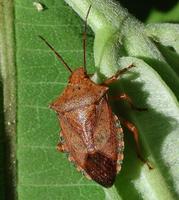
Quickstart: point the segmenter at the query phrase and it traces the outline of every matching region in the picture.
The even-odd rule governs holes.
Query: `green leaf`
[[[43,0],[43,9],[39,12],[31,0],[17,0],[13,3],[15,8],[14,17],[6,12],[10,19],[14,19],[15,33],[15,38],[7,27],[14,27],[5,20],[6,29],[2,29],[1,37],[3,57],[1,75],[2,73],[3,89],[11,88],[4,95],[4,107],[13,102],[14,107],[9,115],[5,111],[5,123],[7,128],[9,119],[14,117],[14,112],[17,111],[17,175],[16,192],[19,200],[64,199],[76,200],[89,199],[107,200],[136,199],[154,200],[152,199],[172,200],[177,199],[179,188],[179,162],[178,158],[179,144],[178,138],[179,124],[179,111],[177,98],[179,98],[179,83],[177,71],[172,69],[173,64],[177,69],[178,53],[175,51],[175,59],[156,45],[149,37],[146,27],[131,16],[118,4],[113,1],[103,0],[97,0],[93,3],[88,22],[95,34],[94,47],[94,53],[95,65],[93,59],[93,41],[94,37],[92,32],[88,27],[88,40],[87,57],[88,72],[91,73],[97,70],[94,79],[102,76],[109,77],[115,73],[117,69],[125,67],[132,63],[137,66],[123,76],[120,81],[110,87],[110,94],[116,94],[123,92],[128,93],[136,105],[149,108],[147,112],[137,112],[129,109],[129,107],[121,102],[113,102],[114,111],[136,124],[139,131],[143,154],[154,166],[154,170],[149,170],[146,165],[136,158],[134,142],[131,135],[125,129],[125,157],[121,172],[117,177],[115,185],[108,190],[82,176],[68,160],[65,155],[56,151],[56,145],[59,139],[59,124],[55,113],[48,108],[49,103],[59,96],[67,84],[69,74],[44,43],[39,39],[38,35],[45,37],[64,58],[73,69],[83,65],[82,35],[84,21],[71,9],[73,8],[83,19],[92,1],[88,0],[65,0],[72,8],[67,5],[64,1]],[[15,53],[16,73],[17,77],[14,77],[14,61],[11,52],[13,48]],[[16,43],[14,49],[12,40],[7,46],[12,48],[6,48],[9,38],[14,38]],[[14,142],[14,129],[12,129],[10,137]],[[13,95],[16,91],[17,84],[17,101]],[[10,7],[6,6],[11,14],[12,2]],[[14,148],[11,155],[15,152]]]
[[[147,20],[148,23],[165,22],[179,22],[179,3],[177,4],[175,5],[177,6],[175,6],[170,10],[168,12],[153,10],[149,16]]]
[[[30,1],[16,1],[15,9],[16,23],[17,68],[18,96],[18,111],[17,115],[18,121],[17,127],[18,135],[18,150],[17,154],[18,166],[18,179],[17,190],[19,199],[59,199],[85,199],[86,195],[90,199],[103,199],[104,195],[102,191],[98,185],[89,181],[76,171],[75,167],[69,162],[65,155],[56,151],[56,146],[59,139],[59,127],[56,114],[48,108],[49,103],[58,97],[67,84],[69,73],[64,67],[56,58],[49,48],[39,39],[38,34],[47,39],[62,56],[71,67],[73,69],[83,65],[82,35],[83,31],[83,21],[73,11],[73,10],[62,1],[48,1],[44,2],[47,9],[39,13]],[[91,73],[90,67],[93,67],[92,43],[93,35],[89,30],[88,47],[90,50],[87,55],[87,60],[89,73]]]
[[[150,24],[146,26],[146,29],[148,36],[153,38],[154,40],[155,41],[162,44],[163,45],[167,47],[172,47],[174,51],[179,54],[179,24],[175,24],[164,23],[160,24]]]

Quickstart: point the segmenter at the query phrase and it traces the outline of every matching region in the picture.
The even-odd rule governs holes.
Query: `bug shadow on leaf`
[[[116,100],[111,102],[113,109],[114,113],[123,118],[135,124],[138,129],[139,133],[139,138],[142,154],[146,160],[149,156],[154,159],[151,162],[155,170],[156,166],[165,176],[164,177],[169,185],[174,186],[173,180],[167,177],[171,177],[166,161],[164,161],[162,153],[163,143],[165,139],[176,126],[176,121],[174,118],[166,116],[158,112],[149,105],[147,100],[150,94],[143,90],[143,85],[141,82],[135,81],[139,75],[136,73],[132,73],[127,79],[121,78],[117,83],[113,84],[110,88],[110,95],[116,95],[125,92],[130,96],[134,104],[135,105],[142,108],[147,108],[147,111],[140,112],[132,109],[130,107],[127,103],[121,100],[116,102]],[[121,171],[118,175],[116,179],[115,185],[119,193],[124,199],[128,199],[129,195],[132,196],[132,199],[140,199],[140,197],[136,187],[134,185],[135,180],[141,176],[141,172],[143,165],[146,165],[147,173],[152,173],[152,170],[149,170],[146,164],[142,163],[137,157],[135,149],[135,143],[132,134],[127,130],[123,126],[125,146],[124,155],[124,159]]]

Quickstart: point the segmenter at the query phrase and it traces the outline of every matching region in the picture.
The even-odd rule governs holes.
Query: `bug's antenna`
[[[86,34],[87,30],[87,19],[89,15],[90,10],[92,6],[93,5],[90,5],[87,12],[85,19],[85,22],[83,36],[83,52],[84,66],[85,72],[86,70],[86,42],[87,36],[86,38],[87,32]]]
[[[71,74],[73,72],[66,62],[64,60],[60,54],[46,41],[43,37],[39,35],[39,38],[43,40],[48,47],[54,52],[57,57],[62,63],[66,68],[66,69],[70,71]]]

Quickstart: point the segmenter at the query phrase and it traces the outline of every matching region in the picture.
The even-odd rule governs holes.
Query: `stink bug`
[[[64,138],[63,143],[61,140],[56,149],[63,152],[65,151],[69,153],[69,160],[75,162],[78,170],[83,172],[87,177],[95,181],[105,187],[111,187],[115,180],[116,174],[120,171],[123,158],[124,141],[123,140],[123,132],[119,122],[121,122],[134,133],[135,139],[137,146],[137,152],[142,161],[146,162],[140,154],[139,147],[137,130],[133,124],[127,121],[119,119],[116,115],[114,115],[109,104],[108,90],[109,90],[108,85],[117,79],[129,69],[135,66],[131,65],[128,67],[118,71],[114,76],[108,79],[102,84],[97,84],[91,80],[86,71],[86,35],[87,19],[91,6],[90,7],[87,13],[85,23],[85,28],[83,36],[84,62],[84,66],[80,67],[73,71],[64,60],[48,42],[43,37],[39,36],[54,53],[71,74],[67,86],[63,92],[50,106],[57,114],[61,128],[60,136]],[[133,108],[140,110],[133,105],[131,99],[124,93],[116,98],[118,98],[127,100]]]

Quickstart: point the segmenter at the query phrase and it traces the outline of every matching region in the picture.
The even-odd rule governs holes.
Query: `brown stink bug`
[[[61,129],[60,136],[64,138],[63,143],[61,140],[56,149],[63,152],[65,151],[69,153],[69,160],[75,162],[78,170],[83,172],[87,177],[92,179],[103,186],[107,187],[111,187],[115,180],[116,174],[120,171],[123,158],[123,151],[124,147],[123,134],[120,122],[133,132],[137,147],[137,152],[142,161],[146,162],[140,155],[137,130],[133,124],[127,121],[119,119],[116,115],[114,115],[109,104],[108,96],[109,84],[116,80],[130,68],[135,66],[131,65],[119,71],[112,77],[108,79],[102,84],[97,84],[92,81],[86,71],[86,35],[87,19],[91,6],[90,7],[87,13],[85,23],[85,30],[83,36],[84,62],[84,67],[80,67],[73,71],[63,59],[47,41],[43,37],[39,36],[50,48],[71,74],[68,81],[68,85],[63,92],[49,107],[56,111],[60,123]],[[133,105],[131,100],[125,93],[115,98],[126,99],[132,107],[140,110]]]

